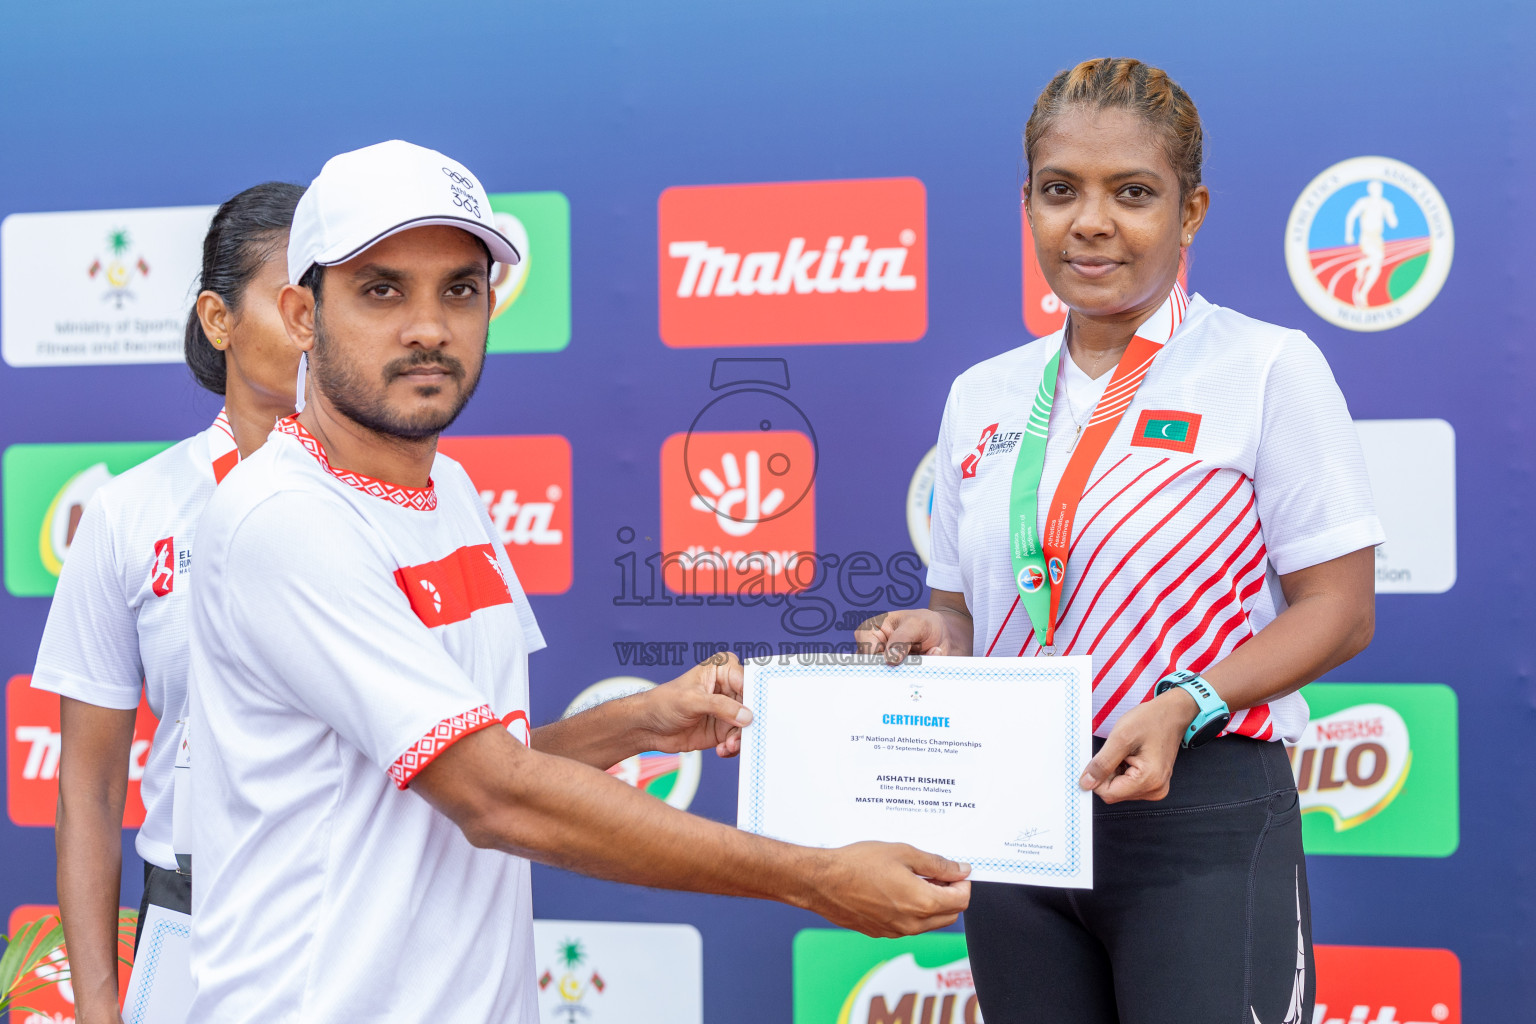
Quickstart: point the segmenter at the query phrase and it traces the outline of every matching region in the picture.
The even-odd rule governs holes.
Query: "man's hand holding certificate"
[[[737,824],[745,830],[808,845],[832,847],[870,839],[903,842],[972,865],[972,880],[1086,888],[1092,887],[1092,796],[1078,787],[1083,764],[1091,758],[1090,667],[1088,658],[987,659],[926,656],[892,668],[883,657],[820,655],[747,661],[744,699],[754,723],[744,730]]]

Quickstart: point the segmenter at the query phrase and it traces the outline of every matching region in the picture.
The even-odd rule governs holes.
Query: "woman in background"
[[[115,1024],[120,1021],[117,961],[122,825],[135,720],[142,690],[159,721],[140,785],[147,816],[135,842],[146,868],[140,927],[150,904],[190,913],[190,863],[179,867],[172,844],[172,775],[185,717],[188,665],[186,603],[197,521],[220,480],[264,442],[275,420],[293,412],[298,351],[289,343],[276,307],[277,292],[287,283],[286,248],[289,227],[302,187],[268,182],[245,190],[218,207],[204,241],[200,290],[185,331],[185,358],[199,385],[225,397],[225,406],[210,427],[108,482],[90,499],[69,549],[46,624],[31,686],[60,694],[62,743],[57,820],[58,889],[78,1024]]]

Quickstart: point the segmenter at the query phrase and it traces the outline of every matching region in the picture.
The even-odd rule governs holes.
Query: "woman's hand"
[[[1149,701],[1137,705],[1119,719],[1100,751],[1087,765],[1079,783],[1082,789],[1095,791],[1107,804],[1128,800],[1161,800],[1168,795],[1172,770],[1183,736],[1199,709],[1193,697],[1176,687]]]
[[[962,593],[932,590],[929,608],[896,610],[879,614],[865,621],[854,632],[860,654],[885,654],[888,664],[897,665],[908,655],[972,655],[972,619]]]
[[[899,664],[909,653],[919,655],[929,654],[938,655],[961,653],[948,649],[946,627],[942,614],[930,609],[907,609],[882,613],[862,623],[854,633],[860,654],[885,654],[887,662],[892,665]]]

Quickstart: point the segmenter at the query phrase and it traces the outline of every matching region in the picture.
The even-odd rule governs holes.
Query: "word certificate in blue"
[[[1092,798],[1077,782],[1091,757],[1091,661],[1088,657],[1028,658],[921,657],[892,668],[882,658],[828,654],[751,659],[745,664],[745,701],[755,719],[743,732],[737,826],[747,831],[805,845],[831,847],[867,840],[902,842],[972,865],[972,880],[1078,888],[1092,888]]]

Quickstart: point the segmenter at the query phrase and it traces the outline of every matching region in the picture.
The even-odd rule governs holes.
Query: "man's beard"
[[[384,367],[377,384],[371,384],[361,371],[338,358],[340,353],[328,338],[317,315],[315,325],[316,342],[309,361],[316,385],[337,411],[362,427],[381,435],[401,440],[415,441],[435,436],[451,425],[474,394],[480,378],[479,372],[470,380],[462,363],[454,357],[431,350],[415,350],[408,356],[392,361]],[[388,409],[386,394],[388,385],[403,373],[422,366],[440,367],[461,385],[458,400],[449,411],[403,418]],[[442,385],[432,385],[434,391]]]

